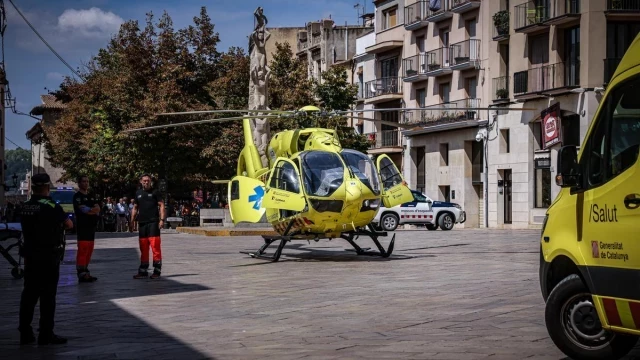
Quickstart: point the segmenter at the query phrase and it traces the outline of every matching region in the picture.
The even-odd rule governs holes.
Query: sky
[[[339,24],[357,24],[358,10],[353,6],[359,2],[361,8],[366,5],[367,12],[371,12],[374,7],[371,0],[217,0],[201,1],[183,0],[177,1],[155,0],[13,0],[13,2],[40,34],[74,70],[90,60],[101,48],[105,47],[124,21],[137,20],[143,25],[146,12],[152,12],[156,21],[165,10],[171,16],[176,30],[190,25],[194,16],[198,16],[201,7],[205,6],[220,36],[219,51],[225,51],[232,46],[242,47],[247,51],[249,34],[253,28],[253,11],[261,5],[268,20],[267,27],[282,27],[303,26],[308,22],[330,17]],[[58,88],[64,76],[72,75],[71,70],[64,65],[33,32],[12,6],[9,0],[5,0],[7,26],[4,35],[4,48],[5,68],[11,92],[16,101],[16,110],[27,114],[36,106],[41,104],[40,96]],[[25,134],[38,120],[25,116],[17,115],[7,108],[5,149],[15,149],[13,142],[22,148],[29,150],[31,145]]]

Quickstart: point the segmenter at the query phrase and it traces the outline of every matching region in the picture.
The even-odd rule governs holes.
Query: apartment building
[[[533,109],[524,111],[497,111],[495,127],[488,135],[488,222],[490,227],[507,228],[528,228],[541,226],[546,210],[561,189],[555,185],[557,152],[562,145],[580,145],[602,97],[602,93],[622,56],[640,30],[640,2],[628,0],[563,0],[513,1],[503,0],[489,3],[493,29],[489,59],[491,79],[491,102],[496,105],[502,104],[510,109]]]
[[[375,45],[376,35],[375,31],[370,32],[361,36],[356,39],[356,53],[353,59],[353,84],[358,85],[358,90],[356,102],[354,107],[355,111],[352,114],[353,118],[349,120],[350,125],[354,127],[359,134],[366,134],[371,143],[371,149],[375,149],[377,145],[376,142],[376,124],[370,121],[364,121],[365,118],[369,119],[374,118],[374,113],[366,111],[374,108],[372,104],[364,102],[366,91],[364,84],[369,83],[375,80],[375,55],[366,53],[366,48]],[[373,19],[373,13],[370,18]]]
[[[369,153],[373,156],[383,153],[388,155],[395,163],[398,168],[402,169],[403,144],[402,135],[397,127],[381,124],[380,120],[399,123],[400,119],[400,111],[383,111],[389,109],[405,107],[403,97],[405,86],[401,76],[401,68],[405,36],[404,21],[404,0],[380,0],[374,2],[376,8],[374,14],[369,15],[375,28],[375,33],[358,39],[358,53],[356,59],[356,67],[359,73],[357,81],[360,91],[357,109],[359,109],[358,117],[378,120],[376,121],[358,121],[357,126],[360,133],[365,133],[371,142]],[[375,112],[365,111],[370,109],[384,110]]]
[[[458,0],[425,1],[375,0],[375,35],[358,38],[357,64],[362,92],[358,107],[360,116],[416,125],[403,131],[374,122],[358,121],[354,126],[371,137],[371,154],[382,153],[390,154],[401,167],[410,187],[424,192],[434,199],[461,203],[468,214],[464,227],[536,228],[541,226],[546,210],[560,190],[554,182],[557,151],[563,145],[580,144],[597,107],[603,91],[621,58],[640,29],[640,2],[631,0]],[[368,108],[420,108],[412,110],[366,113]],[[476,111],[468,108],[491,108]]]
[[[404,52],[400,75],[404,85],[403,99],[406,107],[421,109],[404,111],[399,114],[401,122],[416,125],[414,129],[402,131],[405,141],[403,172],[410,186],[438,200],[460,203],[468,214],[464,227],[479,227],[483,214],[483,198],[482,167],[483,155],[482,144],[474,141],[479,127],[487,123],[488,112],[467,109],[487,106],[488,88],[487,84],[489,47],[488,36],[489,2],[476,0],[444,0],[440,1],[414,1],[404,6]]]
[[[356,53],[356,38],[373,30],[369,25],[336,25],[332,19],[324,19],[319,21],[315,21],[307,23],[304,29],[297,32],[297,49],[296,56],[301,60],[307,62],[308,66],[309,77],[314,78],[320,81],[322,72],[335,65],[343,65],[350,68],[352,59]],[[348,71],[350,83],[352,80],[352,72]]]

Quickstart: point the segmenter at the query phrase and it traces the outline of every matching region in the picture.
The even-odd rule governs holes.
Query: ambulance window
[[[637,163],[640,147],[640,105],[637,100],[640,96],[640,76],[637,75],[617,86],[609,95],[597,119],[596,125],[585,148],[585,162],[583,162],[587,174],[588,188],[597,186],[620,174]]]
[[[590,143],[587,147],[588,151],[586,158],[588,159],[587,166],[589,186],[595,186],[601,184],[604,179],[604,170],[605,153],[604,151],[605,147],[606,129],[607,121],[606,117],[603,116],[599,118],[593,133],[590,139]],[[608,109],[603,108],[603,112]]]
[[[621,88],[619,100],[612,115],[611,126],[610,174],[612,178],[621,173],[636,163],[640,146],[640,104],[637,103],[640,96],[640,76],[636,78]]]

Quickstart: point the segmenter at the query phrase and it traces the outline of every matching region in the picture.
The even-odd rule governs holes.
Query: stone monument
[[[266,30],[267,19],[263,12],[262,7],[258,7],[254,13],[256,22],[254,30],[251,34],[249,40],[250,64],[249,104],[248,105],[250,110],[269,110],[268,105],[268,84],[270,73],[270,69],[267,64],[266,52],[265,45],[271,34]],[[260,155],[263,166],[268,167],[267,149],[270,133],[268,118],[257,118],[251,120],[251,125],[254,142]],[[255,115],[263,115],[263,113],[252,114]]]

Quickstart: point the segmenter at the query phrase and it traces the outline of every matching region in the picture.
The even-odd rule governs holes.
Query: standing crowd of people
[[[53,333],[57,288],[61,264],[65,248],[64,231],[75,227],[63,209],[50,196],[51,178],[46,174],[37,174],[32,177],[32,197],[21,206],[20,219],[24,241],[20,249],[21,255],[24,259],[24,288],[21,296],[19,318],[20,344],[30,344],[37,341],[31,325],[36,305],[40,300],[39,345],[56,344],[64,344],[68,340]],[[118,230],[124,230],[125,224],[134,224],[139,233],[140,263],[133,279],[159,279],[162,267],[161,232],[166,216],[162,195],[151,186],[151,175],[144,174],[139,178],[141,186],[129,204],[120,198],[117,204],[111,203],[102,204],[99,197],[89,191],[89,179],[85,176],[81,176],[76,179],[79,187],[73,198],[74,215],[76,220],[77,245],[76,264],[77,275],[79,283],[91,283],[97,281],[97,277],[92,276],[89,268],[94,248],[95,235],[104,206],[113,210],[118,217]],[[150,264],[154,269],[149,277]],[[127,218],[135,221],[127,223]],[[150,249],[152,254],[151,260],[149,254]]]
[[[110,197],[107,197],[101,211],[98,227],[99,231],[122,232],[132,232],[137,231],[137,221],[135,217],[132,217],[133,210],[135,203],[135,199],[129,199],[125,196],[116,201]]]

